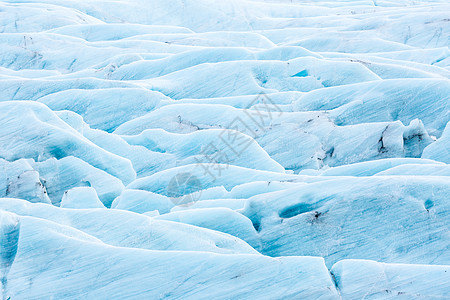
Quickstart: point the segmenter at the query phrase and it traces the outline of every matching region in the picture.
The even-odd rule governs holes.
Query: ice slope
[[[223,128],[240,131],[254,138],[267,152],[272,157],[286,168],[297,172],[303,169],[319,169],[325,165],[334,166],[382,158],[403,157],[420,157],[424,148],[430,144],[431,140],[422,122],[418,119],[411,120],[407,127],[399,121],[362,123],[339,126],[332,121],[327,112],[320,111],[314,112],[284,112],[269,106],[266,111],[262,108],[251,111],[244,109],[238,109],[222,105],[185,103],[165,106],[157,110],[123,124],[116,129],[115,133],[122,134],[137,134],[147,128],[162,128],[168,131],[180,133],[188,133],[199,130]],[[243,146],[233,138],[222,138],[213,143],[218,147],[224,139],[229,140],[228,145],[237,152],[234,156],[239,156],[242,151]],[[287,131],[291,133],[287,136],[282,133]],[[204,114],[204,110],[208,110],[209,114]],[[262,101],[256,96],[257,101]]]
[[[450,122],[448,122],[442,135],[437,141],[428,147],[424,149],[424,151],[421,157],[427,159],[425,158],[437,159],[448,164],[450,163],[450,149],[449,145],[450,135]]]
[[[145,216],[121,210],[91,209],[74,209],[54,207],[42,204],[30,204],[23,200],[7,198],[0,198],[0,205],[2,210],[25,216],[30,216],[47,220],[79,230],[95,237],[105,243],[110,245],[131,248],[137,248],[153,250],[174,250],[197,251],[206,251],[218,253],[246,253],[257,254],[256,250],[238,238],[222,233],[197,227],[164,220],[158,220]]]
[[[53,110],[70,110],[82,116],[84,120],[92,127],[110,132],[120,125],[128,121],[141,116],[159,106],[162,101],[170,101],[170,99],[159,93],[140,88],[133,88],[125,89],[117,88],[88,90],[84,89],[71,89],[53,93],[40,98],[37,101],[43,103]],[[132,104],[128,103],[129,97],[134,99]]]
[[[228,208],[201,208],[197,209],[192,209],[188,211],[177,211],[155,217],[157,219],[167,220],[189,224],[227,233],[237,237],[247,242],[255,249],[260,250],[261,246],[259,237],[250,220],[244,216]]]
[[[93,166],[109,173],[127,183],[133,180],[136,175],[129,160],[109,152],[95,145],[66,123],[60,119],[57,115],[46,106],[37,102],[9,101],[4,102],[0,102],[0,124],[2,131],[0,135],[0,139],[2,144],[2,158],[12,161],[22,158],[30,158],[36,161],[46,160],[52,158],[61,159],[65,157],[72,156],[79,158],[87,162]]]
[[[126,210],[138,213],[145,213],[151,211],[158,211],[158,213],[164,214],[170,212],[170,209],[176,205],[166,196],[150,192],[144,190],[130,189],[125,189],[112,203],[111,208],[118,209]]]
[[[68,156],[59,160],[52,158],[44,161],[36,162],[31,159],[21,159],[11,162],[0,159],[2,174],[2,197],[10,197],[25,198],[31,202],[34,198],[38,202],[48,202],[49,199],[55,206],[59,204],[63,196],[64,192],[72,188],[86,186],[94,188],[100,200],[107,205],[120,195],[124,187],[123,183],[117,178],[104,171],[98,169],[79,159],[72,156]],[[26,190],[22,184],[30,185],[31,190]],[[29,178],[25,183],[22,178],[25,176]],[[34,175],[35,181],[30,180]]]
[[[450,258],[448,250],[450,246],[450,238],[448,229],[449,217],[449,208],[448,197],[450,189],[448,176],[396,176],[359,177],[346,177],[303,185],[293,188],[254,196],[249,198],[243,213],[251,219],[262,240],[262,253],[273,256],[294,255],[304,255],[323,256],[329,266],[342,259],[350,257],[355,258],[376,260],[387,262],[433,264],[447,264]]]
[[[450,184],[450,4],[443,0],[310,1],[290,0],[100,0],[0,0],[0,282],[3,299],[145,299],[442,299],[450,296],[450,213],[449,206]]]
[[[344,299],[444,299],[448,297],[448,286],[450,283],[450,271],[449,266],[435,265],[437,266],[417,265],[391,264],[379,263],[373,261],[357,260],[344,260],[335,264],[331,270],[339,289],[340,296]]]
[[[157,251],[115,247],[105,244],[89,235],[69,227],[33,217],[18,217],[12,214],[1,212],[2,233],[12,240],[10,244],[1,244],[7,252],[2,253],[2,265],[13,262],[7,273],[8,278],[2,282],[4,298],[24,299],[54,297],[60,299],[99,298],[120,299],[124,297],[138,299],[143,297],[156,298],[187,298],[194,299],[203,298],[207,295],[214,297],[245,297],[251,294],[267,299],[289,296],[294,297],[309,297],[320,294],[323,299],[338,299],[338,294],[321,258],[307,258],[297,257],[278,259],[249,254],[223,255],[204,252],[174,251]],[[273,284],[278,285],[277,289],[270,288]],[[15,223],[19,229],[14,230]]]
[[[406,124],[417,118],[423,122],[430,134],[437,136],[441,135],[449,117],[450,106],[450,85],[449,80],[433,79],[395,79],[364,83],[359,86],[348,85],[327,89],[316,90],[301,97],[296,103],[296,110],[326,110],[337,125],[344,125],[399,120]]]
[[[77,187],[69,190],[65,192],[61,200],[60,207],[65,208],[81,209],[86,208],[106,208],[99,199],[95,189],[91,187]]]

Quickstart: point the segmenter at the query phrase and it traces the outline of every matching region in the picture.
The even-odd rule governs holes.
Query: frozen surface
[[[273,256],[294,255],[307,255],[322,256],[329,266],[340,260],[348,257],[377,260],[388,262],[432,264],[446,264],[450,258],[449,250],[450,244],[448,226],[450,222],[448,196],[450,192],[449,179],[445,176],[377,176],[372,178],[364,177],[348,177],[303,185],[285,190],[253,196],[247,202],[244,213],[250,218],[260,234],[262,242],[262,253]]]
[[[104,206],[99,199],[97,194],[94,188],[90,187],[76,187],[65,192],[60,204],[60,207],[67,208],[75,208],[73,209],[80,208],[80,209],[87,208],[104,208]]]
[[[450,4],[444,0],[391,1],[211,0],[0,0],[0,283],[3,299],[443,299],[450,295],[450,49]]]
[[[364,260],[343,260],[335,264],[331,270],[339,289],[340,294],[343,299],[444,299],[448,297],[448,286],[450,283],[450,267],[442,265],[429,266],[423,265],[387,264]]]
[[[336,299],[337,293],[328,272],[321,258],[298,257],[277,259],[251,254],[222,255],[204,252],[143,250],[130,248],[113,247],[89,235],[75,229],[38,218],[30,217],[18,217],[12,214],[1,212],[2,241],[8,237],[9,244],[2,243],[2,266],[9,266],[3,273],[7,272],[8,278],[3,281],[3,296],[16,299],[43,298],[49,297],[77,299],[81,296],[91,298],[129,297],[173,298],[186,297],[194,299],[208,295],[220,297],[226,292],[227,296],[238,297],[247,295],[252,292],[267,298],[290,296],[309,297],[319,292],[324,299]],[[280,286],[278,290],[269,288],[274,283]],[[173,282],[179,283],[173,287]]]
[[[31,204],[23,200],[2,198],[0,202],[1,209],[21,215],[30,216],[51,221],[63,225],[71,225],[70,227],[82,231],[99,239],[105,243],[116,246],[154,250],[171,250],[204,251],[219,253],[258,253],[254,249],[240,239],[227,234],[175,222],[154,219],[149,217],[121,210],[89,209],[70,209],[51,207],[47,204]]]

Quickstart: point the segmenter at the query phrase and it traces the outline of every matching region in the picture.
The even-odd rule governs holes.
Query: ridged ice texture
[[[0,1],[0,285],[3,299],[433,299],[446,299],[450,294],[450,4],[445,0],[302,1],[298,0],[5,0]]]

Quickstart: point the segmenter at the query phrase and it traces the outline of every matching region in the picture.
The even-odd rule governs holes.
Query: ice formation
[[[0,0],[0,284],[3,300],[30,299],[446,299],[450,297],[450,3],[446,0],[343,0],[339,1],[265,0]]]

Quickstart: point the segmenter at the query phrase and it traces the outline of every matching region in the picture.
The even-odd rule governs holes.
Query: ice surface
[[[450,149],[449,145],[450,141],[450,122],[448,122],[442,135],[436,142],[430,145],[426,148],[424,150],[422,157],[423,158],[435,159],[444,162],[448,164],[450,163]]]
[[[142,215],[122,210],[86,209],[69,209],[53,207],[46,204],[38,204],[34,205],[23,200],[7,198],[1,198],[0,203],[1,210],[13,212],[19,215],[30,216],[51,221],[63,225],[67,225],[97,238],[103,242],[115,246],[156,250],[174,250],[197,251],[206,251],[218,253],[258,253],[253,248],[238,238],[223,233],[185,224],[163,220],[158,220]]]
[[[52,158],[59,159],[70,156],[75,156],[87,162],[95,167],[103,170],[117,177],[127,184],[135,178],[135,172],[129,160],[111,153],[95,145],[63,121],[45,105],[30,101],[8,101],[6,102],[0,102],[0,114],[3,116],[0,119],[0,126],[2,130],[1,140],[2,144],[2,154],[3,158],[11,161],[21,158],[31,158],[36,161],[40,161]]]
[[[244,214],[251,219],[262,240],[262,253],[273,256],[294,255],[307,255],[322,256],[329,266],[340,260],[348,257],[400,263],[446,264],[450,258],[447,250],[450,245],[448,226],[449,220],[449,176],[377,176],[375,177],[347,177],[320,182],[305,184],[286,190],[253,196],[246,203]]]
[[[399,120],[406,124],[417,118],[421,120],[432,135],[441,135],[449,117],[450,93],[450,84],[449,80],[425,79],[393,79],[374,82],[361,83],[356,86],[344,86],[314,91],[305,95],[296,102],[296,110],[329,110],[330,117],[339,125],[358,124],[362,123]]]
[[[77,187],[69,190],[65,192],[60,204],[60,207],[65,208],[83,209],[84,208],[105,208],[101,201],[99,199],[95,189],[91,187]]]
[[[352,260],[343,260],[335,264],[331,270],[339,290],[340,294],[343,299],[433,299],[444,299],[448,297],[448,287],[450,283],[450,267],[441,265],[432,266],[422,265],[386,264],[372,261],[351,259]]]
[[[58,205],[63,197],[64,192],[72,188],[79,187],[93,187],[95,190],[100,200],[104,205],[109,206],[116,197],[119,196],[124,188],[122,181],[106,172],[94,167],[82,160],[73,156],[69,156],[58,160],[54,158],[39,162],[29,161],[34,169],[38,171],[40,176],[44,182],[46,190],[53,204]]]
[[[450,296],[450,209],[449,205],[450,185],[450,4],[444,0],[344,0],[340,1],[266,0],[65,0],[0,0],[0,283],[3,299],[441,299]]]
[[[250,220],[244,216],[228,208],[200,208],[183,211],[177,211],[161,215],[155,218],[157,219],[166,220],[184,223],[206,228],[227,233],[242,239],[251,245],[251,246],[259,251],[261,247],[259,238]]]
[[[127,89],[112,88],[108,89],[94,89],[90,90],[80,89],[74,89],[64,90],[39,98],[38,101],[45,104],[53,110],[69,110],[75,112],[83,117],[84,121],[88,123],[92,128],[96,128],[108,131],[112,131],[119,125],[125,122],[133,119],[153,110],[162,101],[168,99],[164,95],[141,88],[142,89],[133,88]],[[132,106],[126,100],[134,97]]]
[[[126,189],[112,202],[111,208],[117,209],[121,209],[131,211],[138,213],[144,213],[150,211],[156,210],[162,214],[168,213],[175,204],[169,199],[169,197],[147,191],[143,190],[130,189]]]
[[[2,197],[21,197],[26,199],[31,202],[38,202],[49,203],[51,202],[46,189],[42,182],[38,172],[34,170],[27,160],[21,159],[13,162],[9,162],[3,159],[0,159],[0,163],[2,172],[2,185],[0,185]]]
[[[217,297],[243,297],[254,295],[269,299],[290,296],[310,297],[319,294],[325,299],[337,299],[337,292],[322,259],[309,257],[288,257],[280,259],[271,258],[256,254],[223,255],[204,252],[174,251],[160,251],[115,247],[105,244],[89,235],[69,227],[33,217],[17,217],[1,212],[2,230],[11,240],[11,245],[2,257],[2,261],[15,260],[9,272],[7,281],[3,282],[3,295],[10,298],[23,299],[49,297],[75,299],[80,297],[95,298],[152,297],[187,298],[196,299],[208,296]],[[20,227],[20,240],[14,233],[14,226],[18,219]],[[273,284],[278,285],[277,289],[270,288]],[[18,244],[16,249],[14,243]]]

